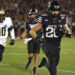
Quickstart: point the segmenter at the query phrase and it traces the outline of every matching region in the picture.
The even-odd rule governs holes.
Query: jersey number
[[[51,38],[56,37],[54,38],[58,37],[55,32],[55,28],[51,27],[47,27],[46,30],[46,36],[47,38]]]
[[[6,29],[4,28],[6,27],[2,27],[1,29],[0,27],[0,36],[5,36]]]

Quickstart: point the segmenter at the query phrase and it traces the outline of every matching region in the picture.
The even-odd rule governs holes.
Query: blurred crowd
[[[36,8],[36,10],[37,8],[40,14],[45,12],[48,6],[48,2],[52,0],[0,0],[0,8],[6,9],[5,10],[7,14],[8,17],[9,15],[12,19],[15,27],[16,36],[18,32],[18,35],[22,33],[24,30],[25,22],[28,18],[28,14],[29,8],[30,10],[32,6],[35,6]],[[75,7],[74,3],[75,5],[75,0],[56,0],[59,1],[62,5],[62,11],[65,11],[67,14],[69,18],[69,23],[71,26],[72,22],[75,22],[75,13],[74,15],[75,11]]]

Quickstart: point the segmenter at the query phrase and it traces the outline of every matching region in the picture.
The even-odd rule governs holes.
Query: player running
[[[13,26],[12,19],[10,17],[6,17],[5,11],[2,9],[0,9],[0,61],[2,61],[2,57],[4,50],[6,46],[6,42],[8,35],[8,31],[10,31],[10,33],[12,40],[10,41],[10,45],[14,45],[15,40],[15,36]]]
[[[70,28],[68,26],[68,19],[65,14],[61,13],[61,7],[60,3],[54,0],[55,1],[51,1],[49,4],[48,13],[44,14],[43,14],[39,17],[38,22],[39,22],[37,26],[33,28],[32,29],[30,32],[30,33],[35,39],[38,35],[36,32],[41,29],[43,29],[44,39],[42,42],[42,48],[48,59],[48,63],[46,60],[46,58],[43,58],[40,64],[39,63],[39,68],[43,66],[46,66],[48,70],[50,73],[50,75],[57,75],[57,68],[56,68],[59,62],[60,54],[60,49],[61,49],[60,45],[62,37],[65,32],[65,29],[68,33],[67,36],[70,37],[71,37],[71,33],[72,35]]]
[[[25,67],[27,70],[29,66],[33,57],[34,57],[34,64],[32,73],[33,75],[36,74],[36,69],[38,65],[39,54],[40,50],[40,43],[39,38],[41,35],[41,30],[36,33],[39,35],[35,40],[32,36],[31,36],[29,32],[30,32],[31,29],[37,25],[37,22],[38,10],[34,8],[32,8],[31,10],[30,8],[29,15],[29,20],[26,21],[26,27],[25,31],[22,36],[21,38],[23,38],[27,36],[27,38],[28,39],[24,40],[28,42],[27,46],[28,50],[28,61]]]

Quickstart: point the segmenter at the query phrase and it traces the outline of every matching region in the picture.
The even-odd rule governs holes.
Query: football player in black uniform
[[[43,66],[46,66],[48,70],[50,73],[50,75],[57,75],[56,71],[57,72],[56,66],[58,65],[60,56],[60,50],[61,46],[60,48],[61,39],[63,35],[65,32],[66,29],[68,33],[67,36],[70,37],[71,37],[71,31],[69,27],[68,26],[68,19],[65,14],[63,14],[59,11],[61,11],[61,7],[60,3],[59,3],[56,1],[51,1],[48,9],[48,13],[47,14],[43,14],[43,15],[39,17],[38,22],[39,22],[37,26],[33,28],[32,29],[30,32],[31,35],[35,38],[38,36],[36,32],[40,29],[43,29],[44,39],[42,43],[42,48],[48,59],[48,63],[46,60],[46,58],[43,58],[40,64],[39,63],[39,68]]]
[[[38,10],[33,8],[31,10],[30,8],[29,15],[29,20],[26,21],[26,27],[25,31],[22,36],[23,38],[24,36],[25,38],[26,34],[29,41],[27,45],[28,47],[28,61],[25,67],[27,70],[29,66],[34,55],[34,63],[33,72],[32,70],[33,75],[36,73],[36,69],[38,65],[38,60],[40,49],[40,44],[39,37],[41,36],[40,32],[41,34],[41,30],[36,33],[39,35],[35,40],[30,34],[29,35],[30,30],[37,25],[37,20]]]

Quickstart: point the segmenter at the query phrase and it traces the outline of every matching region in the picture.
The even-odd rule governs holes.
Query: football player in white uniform
[[[2,9],[0,9],[0,62],[2,60],[2,56],[5,48],[6,46],[6,42],[8,35],[8,31],[10,31],[10,34],[12,39],[9,44],[12,45],[14,45],[15,41],[15,36],[13,26],[12,19],[9,17],[5,17],[5,11]]]

